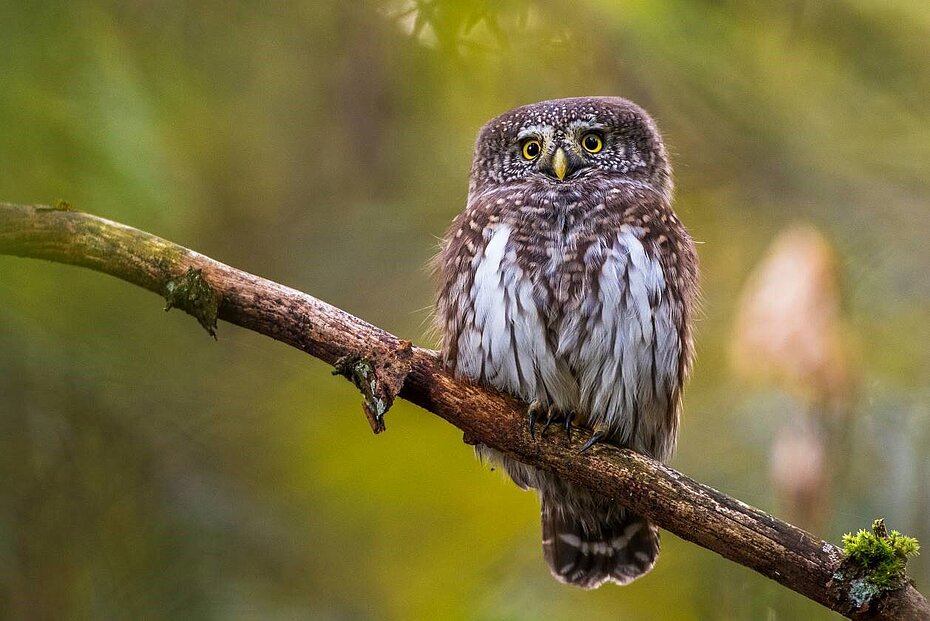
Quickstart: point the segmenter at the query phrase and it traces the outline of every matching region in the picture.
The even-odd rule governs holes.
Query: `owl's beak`
[[[577,160],[572,158],[563,147],[558,147],[553,154],[540,160],[539,167],[540,171],[562,182],[579,168],[582,163]]]
[[[569,168],[569,163],[568,158],[563,148],[559,147],[553,156],[551,164],[553,170],[560,181],[564,180]]]

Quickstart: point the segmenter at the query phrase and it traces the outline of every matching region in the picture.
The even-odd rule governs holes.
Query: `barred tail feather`
[[[641,516],[611,507],[598,508],[595,513],[582,515],[561,504],[560,500],[544,494],[542,498],[542,528],[544,555],[553,576],[561,582],[589,589],[596,588],[608,581],[624,586],[651,570],[655,563],[659,550],[658,528]]]

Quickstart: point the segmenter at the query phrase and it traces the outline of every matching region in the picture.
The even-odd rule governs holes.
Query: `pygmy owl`
[[[697,289],[697,260],[693,241],[671,208],[672,182],[667,154],[655,123],[642,108],[622,98],[600,97],[546,101],[517,108],[489,121],[478,134],[465,209],[453,222],[438,256],[440,280],[437,308],[444,363],[452,373],[502,390],[527,401],[531,433],[538,414],[564,423],[569,432],[573,422],[593,429],[592,440],[627,447],[659,460],[667,460],[675,445],[682,385],[692,358],[691,322]],[[609,581],[625,584],[651,570],[660,549],[657,528],[645,519],[622,508],[613,499],[587,491],[552,474],[515,461],[486,446],[477,447],[480,455],[502,465],[519,487],[539,490],[544,554],[555,579],[590,589]]]

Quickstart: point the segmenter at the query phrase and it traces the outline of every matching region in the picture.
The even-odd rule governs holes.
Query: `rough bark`
[[[72,264],[104,272],[164,296],[170,304],[191,312],[211,334],[217,317],[281,341],[329,363],[358,386],[365,397],[365,412],[376,433],[383,428],[383,416],[396,394],[449,421],[463,431],[466,443],[483,443],[526,463],[555,472],[578,484],[607,495],[673,533],[758,572],[851,619],[930,619],[929,603],[910,583],[863,598],[860,584],[867,571],[850,565],[838,547],[632,451],[600,445],[583,454],[577,453],[587,434],[577,433],[570,446],[562,433],[534,439],[527,430],[525,405],[512,398],[454,378],[442,370],[435,352],[417,347],[312,296],[231,267],[150,234],[62,206],[23,206],[0,203],[0,253]]]

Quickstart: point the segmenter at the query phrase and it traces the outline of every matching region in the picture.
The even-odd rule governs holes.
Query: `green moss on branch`
[[[907,580],[906,569],[908,558],[919,553],[920,545],[916,538],[906,536],[893,529],[889,534],[882,518],[873,521],[871,532],[861,529],[856,534],[848,533],[843,536],[843,550],[848,562],[861,572],[861,576],[850,581],[850,597],[861,606],[882,592],[903,587]]]

